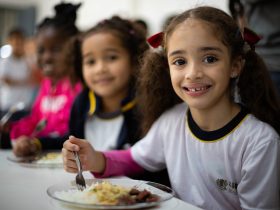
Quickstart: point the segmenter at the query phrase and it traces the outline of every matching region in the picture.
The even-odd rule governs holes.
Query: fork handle
[[[73,151],[73,152],[75,159],[78,169],[79,172],[82,172],[82,168],[80,159],[78,153],[75,151]]]
[[[8,121],[12,115],[14,113],[10,112],[8,112],[2,117],[0,122],[3,127]]]

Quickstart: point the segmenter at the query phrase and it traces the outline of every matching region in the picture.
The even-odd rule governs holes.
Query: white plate
[[[138,203],[130,205],[107,205],[91,204],[87,204],[80,202],[69,201],[58,196],[59,192],[63,192],[64,191],[69,192],[78,190],[74,182],[69,182],[58,184],[51,186],[47,189],[47,193],[49,196],[62,204],[72,207],[77,207],[89,209],[135,209],[146,208],[155,206],[160,205],[160,203],[170,199],[174,196],[174,191],[168,187],[157,183],[147,181],[143,181],[130,179],[88,179],[85,184],[90,185],[95,183],[99,183],[103,181],[107,181],[113,184],[121,186],[128,188],[132,188],[136,186],[140,191],[145,189],[158,196],[159,196],[159,200],[155,202],[148,202]]]
[[[11,161],[19,164],[26,167],[30,167],[35,168],[33,167],[44,168],[62,168],[63,166],[61,152],[55,151],[47,151],[35,156],[21,157],[17,157],[14,155],[13,154],[7,157],[7,159]],[[56,156],[57,157],[53,159],[49,158],[46,158],[52,155]],[[61,161],[60,159],[61,157]]]

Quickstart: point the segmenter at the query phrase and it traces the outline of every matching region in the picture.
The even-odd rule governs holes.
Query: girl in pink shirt
[[[68,131],[68,125],[71,107],[76,95],[81,91],[81,84],[70,77],[72,68],[63,65],[64,57],[63,49],[68,40],[73,36],[78,34],[78,30],[75,25],[75,18],[68,17],[76,17],[76,11],[80,5],[64,4],[63,3],[56,6],[55,8],[57,15],[53,18],[47,18],[38,26],[37,39],[37,43],[38,61],[43,71],[45,78],[41,84],[40,90],[32,108],[31,114],[12,125],[10,137],[11,137],[14,154],[17,156],[24,156],[31,155],[43,149],[61,149],[64,141],[67,139]],[[36,126],[41,122],[45,122],[39,131]]]

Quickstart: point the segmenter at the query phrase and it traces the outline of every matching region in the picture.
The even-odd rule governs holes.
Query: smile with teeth
[[[194,92],[203,91],[207,90],[210,86],[205,86],[201,87],[184,87],[184,89],[190,92]]]

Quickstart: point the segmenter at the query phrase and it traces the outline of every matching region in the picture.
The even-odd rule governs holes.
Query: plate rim
[[[20,162],[21,157],[19,157],[15,156],[13,153],[7,156],[7,160],[12,161],[10,162],[16,163],[22,166],[30,168],[63,168],[63,163],[38,163],[34,161],[28,162]],[[61,151],[59,150],[49,150],[47,151],[43,151],[43,152],[39,154],[34,156],[29,156],[25,158],[31,157],[29,158],[34,157],[36,158],[36,156],[41,157],[49,153],[61,153]],[[24,158],[25,157],[21,158],[24,159]]]

